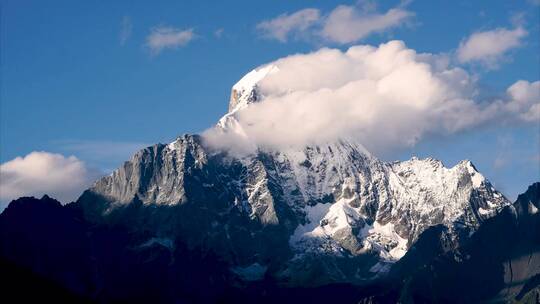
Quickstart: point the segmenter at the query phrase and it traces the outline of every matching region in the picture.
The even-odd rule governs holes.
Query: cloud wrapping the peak
[[[155,27],[147,37],[146,41],[146,45],[155,56],[165,49],[169,48],[174,49],[185,46],[196,37],[192,28],[183,30],[181,29],[170,27]]]
[[[461,42],[457,51],[457,57],[460,63],[479,62],[490,68],[496,68],[498,65],[498,61],[510,50],[521,46],[523,43],[522,39],[527,36],[528,32],[523,27],[519,26],[512,30],[504,28],[499,28],[492,30],[474,33],[470,36]]]
[[[87,168],[85,164],[74,156],[65,157],[64,155],[45,152],[33,152],[23,157],[18,157],[0,165],[0,201],[7,203],[12,200],[22,196],[40,196],[47,194],[65,203],[75,200],[92,182],[100,174]]]
[[[312,53],[293,55],[269,63],[276,67],[256,84],[264,99],[233,114],[238,123],[229,130],[213,129],[205,133],[210,143],[217,145],[233,145],[278,147],[321,143],[342,138],[354,138],[376,154],[398,147],[411,146],[426,136],[449,134],[466,130],[496,120],[511,123],[528,120],[529,112],[540,101],[533,91],[537,83],[518,82],[510,88],[507,95],[492,101],[479,101],[476,80],[463,69],[449,65],[449,59],[446,55],[420,54],[408,48],[400,41],[392,41],[376,47],[365,45],[354,46],[345,51],[325,48]]]

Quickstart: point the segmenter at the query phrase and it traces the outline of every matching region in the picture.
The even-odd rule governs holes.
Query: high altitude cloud
[[[53,141],[59,152],[66,154],[75,154],[82,158],[86,161],[107,171],[112,170],[140,149],[153,145],[150,143],[139,142],[121,141],[99,140],[58,140],[60,141]]]
[[[526,30],[523,27],[519,26],[514,29],[500,28],[492,30],[474,33],[470,36],[461,42],[457,52],[457,58],[462,63],[475,62],[479,62],[489,67],[493,68],[497,67],[497,62],[510,50],[521,46],[523,43],[522,39],[528,34]]]
[[[328,15],[322,15],[320,10],[312,8],[303,9],[291,14],[283,14],[273,19],[264,21],[257,25],[257,29],[262,33],[264,37],[278,40],[282,42],[287,41],[290,36],[303,37],[308,37],[317,36],[332,42],[344,44],[358,41],[374,33],[382,32],[394,27],[402,25],[415,14],[401,7],[390,8],[386,13],[380,13],[376,12],[374,2],[365,1],[355,6],[341,5],[332,10]]]
[[[425,136],[448,134],[465,130],[493,121],[509,123],[534,120],[537,106],[540,101],[538,94],[539,82],[520,81],[509,88],[507,93],[495,100],[478,100],[478,90],[475,78],[459,67],[450,66],[447,56],[428,54],[420,54],[408,48],[400,41],[392,41],[376,47],[365,45],[354,46],[345,51],[325,48],[312,53],[289,56],[270,63],[276,67],[257,84],[264,99],[236,113],[239,126],[237,130],[223,133],[217,129],[206,132],[207,138],[216,145],[267,146],[282,146],[301,145],[335,140],[344,137],[358,140],[375,153],[384,152],[393,148],[413,145]]]
[[[82,155],[84,159],[90,159],[94,158],[94,160],[105,159],[113,159],[116,161],[123,161],[130,156],[139,150],[152,145],[150,143],[136,142],[113,141],[97,140],[70,140],[68,141],[55,141],[55,142],[61,150],[70,152],[78,155]]]
[[[150,49],[153,54],[158,54],[165,49],[170,48],[175,49],[187,45],[195,36],[194,32],[192,28],[184,30],[176,28],[170,27],[155,27],[147,37],[146,42],[146,46]]]
[[[40,196],[47,194],[63,202],[69,202],[75,200],[91,183],[98,174],[87,168],[83,162],[73,156],[65,157],[63,155],[44,152],[33,152],[23,157],[18,157],[0,165],[0,201],[7,202],[22,196]]]
[[[540,81],[533,82],[531,83],[527,81],[520,80],[507,89],[507,93],[511,100],[506,105],[506,109],[510,112],[517,113],[522,120],[531,122],[536,121],[540,121]]]
[[[257,25],[257,29],[261,31],[265,37],[275,39],[283,42],[287,41],[289,34],[294,33],[298,34],[304,32],[318,21],[320,17],[320,13],[318,9],[306,8],[289,15],[287,14],[283,14],[271,20],[263,21]]]
[[[373,33],[381,32],[401,25],[415,14],[402,8],[393,8],[382,14],[377,13],[373,13],[368,10],[364,10],[351,6],[341,5],[334,9],[325,20],[321,35],[331,41],[344,44],[358,41],[368,36]]]
[[[224,28],[218,28],[218,29],[214,31],[214,35],[216,38],[220,38],[222,37],[224,32]]]
[[[131,19],[129,16],[125,16],[122,18],[120,34],[119,36],[120,40],[120,45],[124,45],[131,36],[132,32],[133,26]]]

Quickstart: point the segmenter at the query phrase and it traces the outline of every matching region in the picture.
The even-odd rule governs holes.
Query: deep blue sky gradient
[[[349,45],[334,45],[317,41],[291,41],[282,43],[261,38],[254,28],[260,21],[309,7],[318,8],[327,13],[340,4],[353,4],[338,1],[160,1],[47,1],[1,0],[1,19],[0,162],[38,150],[76,155],[90,165],[106,171],[118,166],[137,146],[170,141],[180,134],[200,132],[215,123],[226,111],[231,86],[247,72],[259,65],[295,53],[312,51],[325,46],[346,49]],[[455,51],[461,40],[476,31],[511,26],[512,15],[524,13],[524,27],[530,32],[524,46],[512,52],[498,70],[490,71],[478,66],[465,66],[471,74],[477,74],[485,91],[499,94],[518,79],[533,81],[540,79],[540,38],[539,30],[540,8],[526,1],[414,1],[406,7],[416,15],[412,24],[387,33],[372,35],[357,44],[378,44],[397,38],[419,52],[448,53]],[[389,152],[383,159],[408,159],[412,154],[437,157],[450,167],[462,159],[469,159],[508,196],[513,198],[530,183],[540,179],[539,158],[539,125],[523,125],[508,127],[490,127],[442,138],[429,138],[410,149]],[[185,47],[169,50],[153,56],[144,45],[151,28],[161,25],[193,29],[197,37]],[[129,17],[133,25],[132,34],[123,46],[120,41],[122,18]],[[397,5],[397,1],[380,1],[379,12]],[[213,34],[219,27],[224,30],[220,39]],[[504,158],[503,165],[494,166],[495,158]],[[111,153],[97,152],[94,145]]]

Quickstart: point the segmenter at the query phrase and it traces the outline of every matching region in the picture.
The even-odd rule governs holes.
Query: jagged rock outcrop
[[[277,149],[261,147],[251,153],[239,155],[214,148],[202,136],[184,135],[168,145],[156,145],[140,151],[121,167],[99,181],[77,201],[90,219],[122,218],[121,212],[137,207],[137,227],[151,231],[158,237],[168,239],[182,238],[194,246],[204,246],[228,258],[235,270],[260,265],[272,276],[299,285],[315,285],[333,282],[358,282],[384,275],[394,262],[398,261],[424,230],[442,224],[452,231],[455,239],[467,238],[476,231],[482,222],[492,217],[510,203],[476,169],[468,160],[448,169],[439,161],[430,158],[422,160],[416,158],[403,162],[385,163],[373,156],[361,145],[350,139],[341,139],[325,144]],[[233,87],[229,112],[215,128],[224,132],[241,132],[235,118],[236,112],[262,99],[263,94],[258,91],[257,83],[276,67],[268,66],[250,73]],[[301,269],[322,267],[327,276],[306,278]],[[359,258],[363,263],[348,263]]]
[[[540,202],[540,182],[531,185],[525,193],[520,195],[515,203],[506,207],[495,216],[484,221],[477,231],[469,238],[459,243],[454,240],[452,231],[441,225],[430,228],[423,233],[405,256],[395,266],[389,275],[397,280],[393,290],[400,293],[395,299],[405,303],[429,302],[444,303],[474,303],[481,302],[512,303],[535,303],[538,291],[540,272],[540,216],[535,211]]]
[[[291,293],[302,300],[309,294],[320,302],[331,292],[338,291],[351,302],[426,301],[474,302],[487,299],[518,300],[534,297],[538,284],[540,241],[538,183],[534,185],[512,205],[467,159],[449,168],[432,158],[387,163],[370,154],[360,143],[348,138],[301,146],[261,147],[242,153],[216,147],[203,135],[184,135],[169,144],[159,144],[143,149],[109,175],[100,179],[75,202],[65,206],[47,197],[40,200],[25,198],[12,203],[0,216],[1,253],[3,259],[23,265],[79,294],[101,301],[155,299],[167,303],[193,298],[203,302],[242,299],[290,299]],[[250,73],[233,87],[228,113],[215,126],[216,134],[245,134],[237,118],[239,111],[264,100],[264,92],[259,91],[258,82],[278,68],[267,66]],[[32,229],[38,229],[37,237],[32,239]]]

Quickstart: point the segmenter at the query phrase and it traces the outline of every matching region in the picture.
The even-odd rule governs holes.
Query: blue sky
[[[332,47],[344,50],[355,44],[377,45],[393,39],[403,40],[409,48],[421,52],[454,54],[462,42],[473,33],[503,28],[512,29],[522,27],[527,32],[518,45],[498,56],[495,69],[480,63],[468,62],[459,65],[477,78],[485,94],[498,95],[518,80],[537,81],[540,77],[540,46],[539,33],[540,7],[532,1],[435,1],[414,1],[403,5],[396,1],[377,1],[375,11],[381,13],[401,5],[414,14],[405,24],[369,34],[353,42],[341,43],[324,39],[291,37],[284,42],[266,37],[256,25],[285,13],[292,14],[305,8],[317,8],[324,16],[341,4],[359,6],[364,3],[333,1],[161,1],[157,4],[146,1],[19,1],[1,0],[1,64],[0,159],[2,163],[37,150],[76,156],[94,170],[106,172],[116,167],[140,147],[159,142],[169,142],[180,134],[201,132],[213,124],[226,112],[231,86],[250,70],[260,65],[291,54],[310,52],[323,47]],[[506,126],[485,126],[447,136],[426,137],[413,147],[393,150],[381,155],[384,160],[407,159],[413,154],[423,157],[432,156],[451,166],[462,159],[471,159],[478,169],[509,197],[514,198],[532,182],[540,179],[538,122]],[[179,31],[192,29],[193,36],[186,44],[153,52],[147,45],[149,35],[159,27],[175,28]]]

